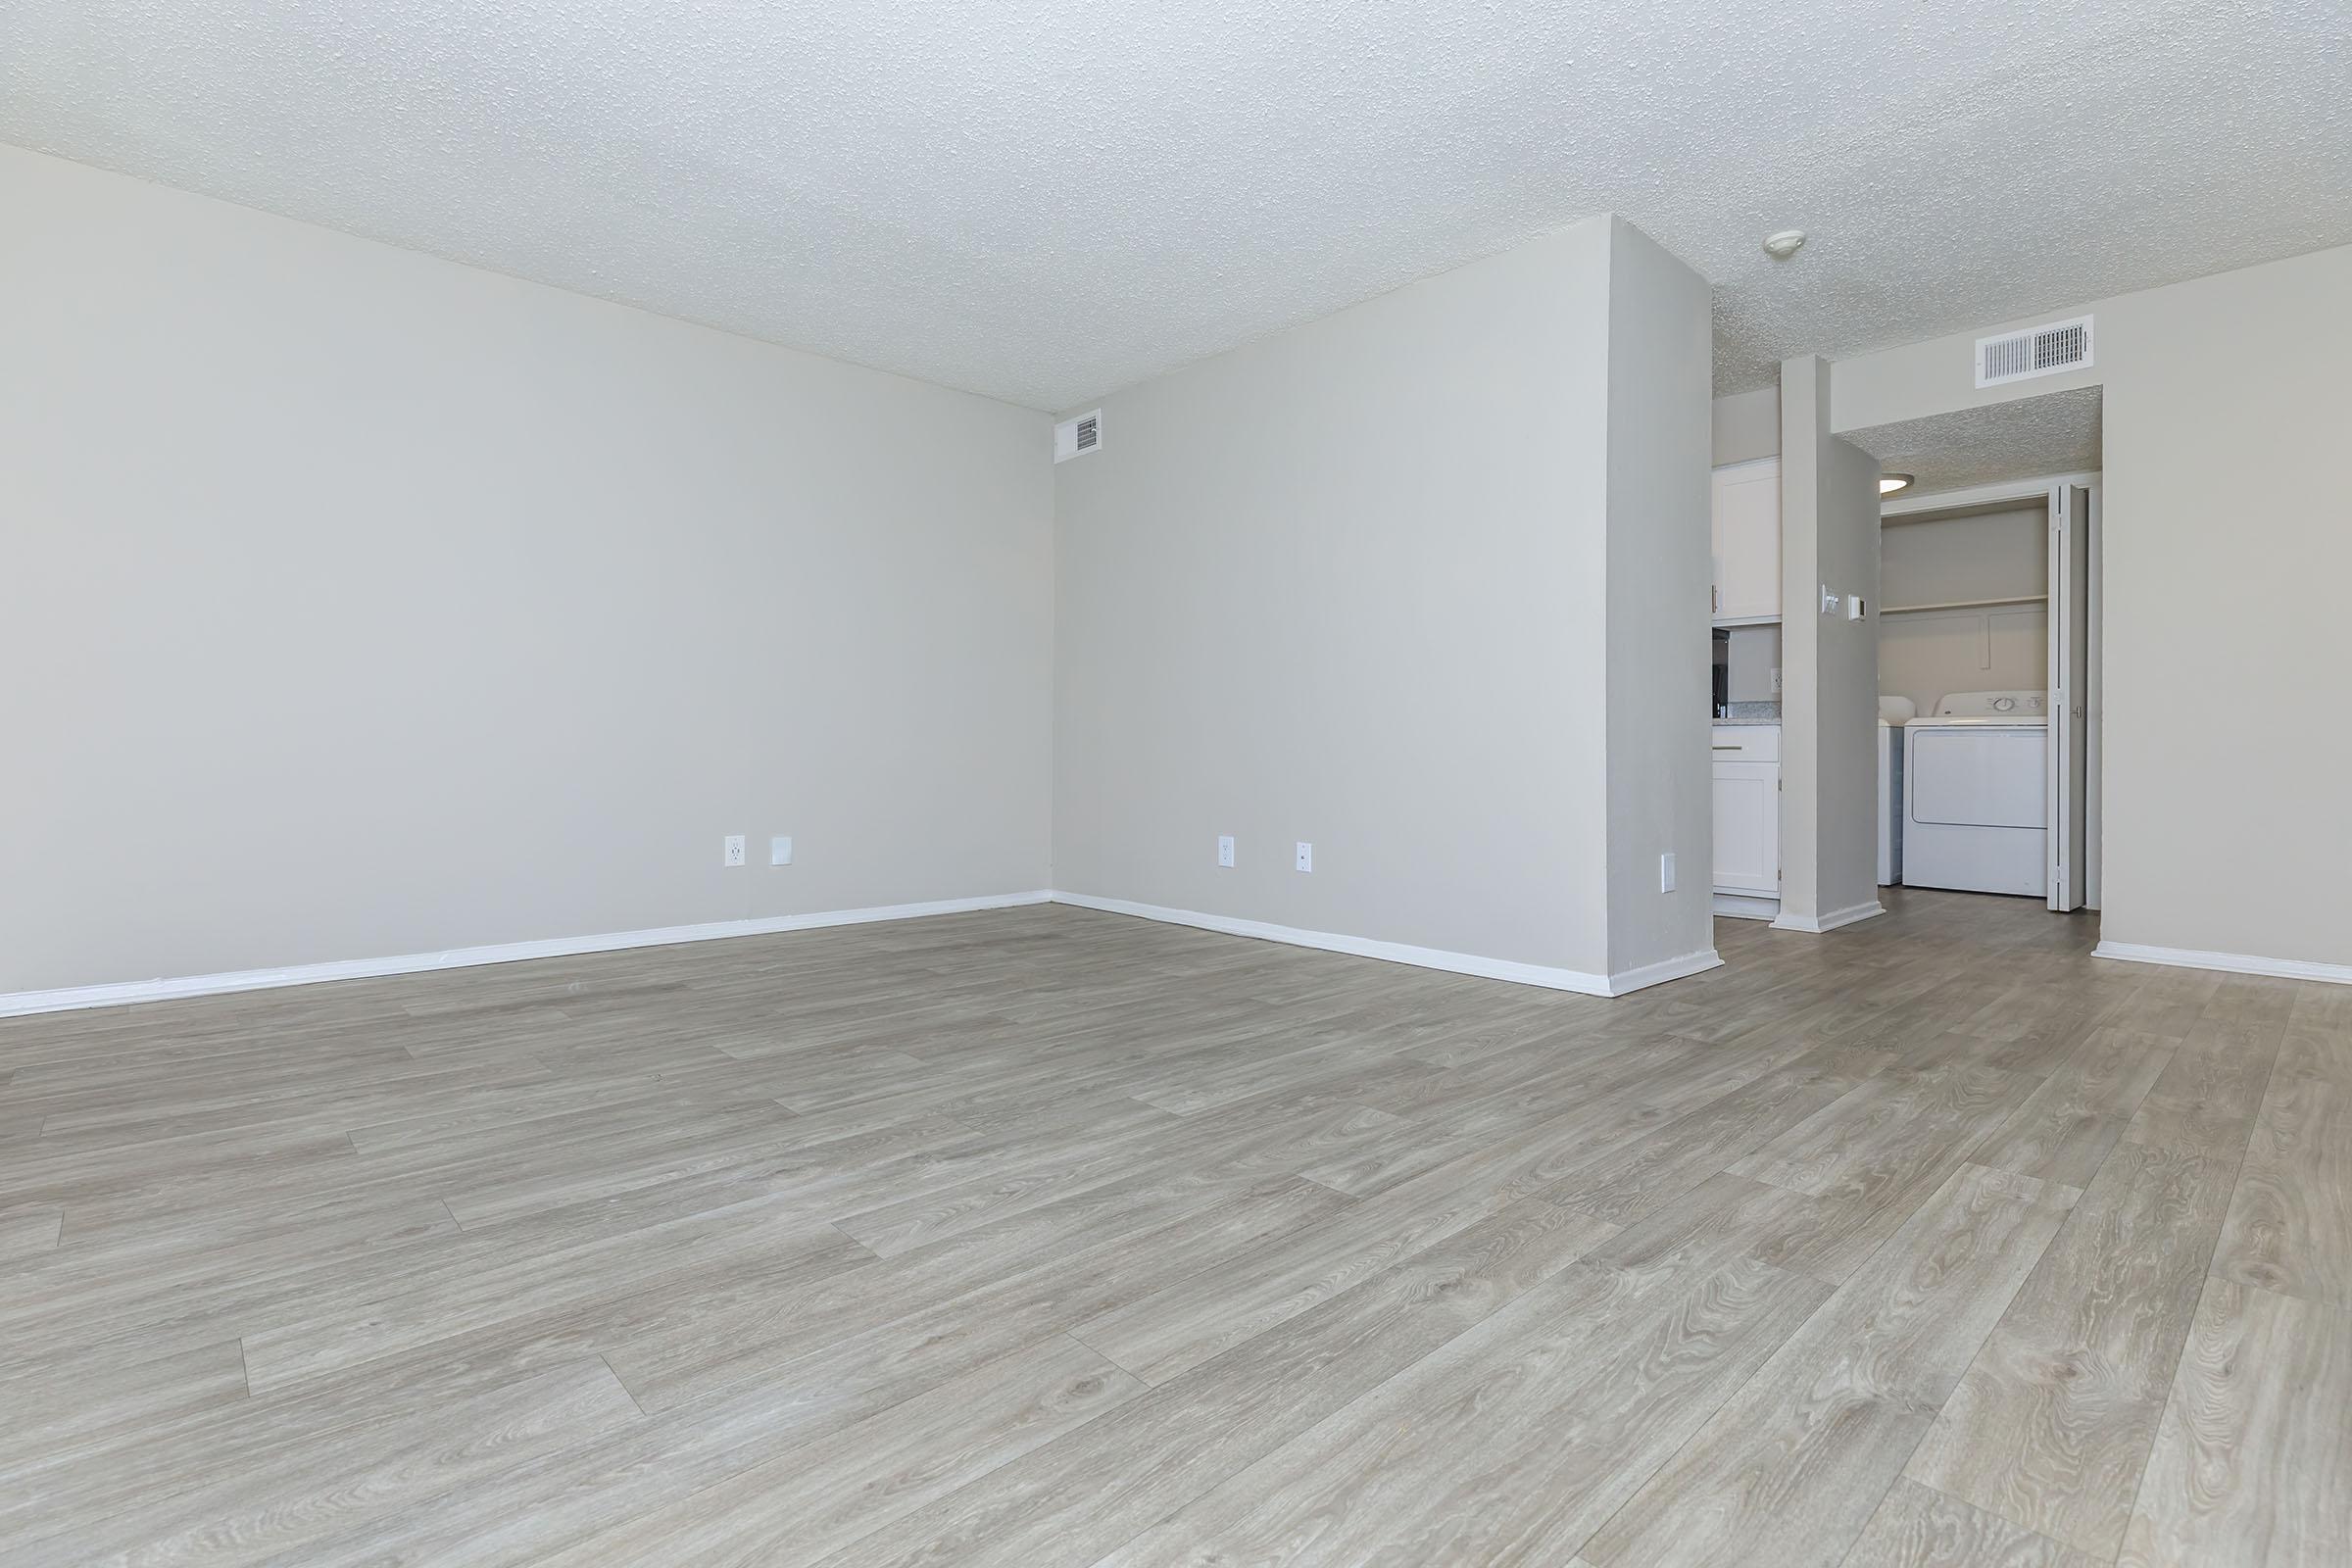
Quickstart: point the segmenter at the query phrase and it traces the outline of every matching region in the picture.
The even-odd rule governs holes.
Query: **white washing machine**
[[[2042,897],[2047,892],[2047,701],[2040,689],[1949,693],[1928,713],[1904,725],[1902,881],[1905,885]]]

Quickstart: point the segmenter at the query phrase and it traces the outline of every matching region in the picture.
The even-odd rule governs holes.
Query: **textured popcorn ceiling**
[[[2101,468],[2102,389],[2090,387],[1963,409],[1912,420],[1843,432],[1840,437],[1880,460],[1883,471],[1914,474],[1916,484],[1904,494],[1906,500],[1930,493]]]
[[[1271,0],[979,0],[959,4],[691,3],[658,0],[0,0],[0,139],[493,269],[1042,408],[1059,408],[1601,211],[1623,213],[1716,283],[1718,389],[1762,386],[1788,353],[1848,354],[2352,240],[2352,7],[2343,0],[1656,0],[1643,6]],[[1768,262],[1757,241],[1785,225],[1815,236],[1792,264]]]

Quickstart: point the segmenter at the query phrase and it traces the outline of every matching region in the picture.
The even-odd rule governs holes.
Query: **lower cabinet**
[[[1764,726],[1741,726],[1715,730],[1712,778],[1713,886],[1715,892],[1777,899],[1780,892],[1780,773],[1778,730]]]

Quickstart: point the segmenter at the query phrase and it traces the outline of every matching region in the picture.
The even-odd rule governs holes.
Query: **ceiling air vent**
[[[1976,385],[1981,388],[2087,367],[2092,364],[2092,318],[2085,316],[2016,332],[1978,340]]]
[[[1054,431],[1054,461],[1058,463],[1096,451],[1101,445],[1101,410],[1093,412],[1056,424]]]

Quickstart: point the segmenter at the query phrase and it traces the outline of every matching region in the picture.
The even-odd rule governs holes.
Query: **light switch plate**
[[[793,858],[793,842],[790,836],[771,836],[770,845],[770,866],[778,866],[790,864]]]

